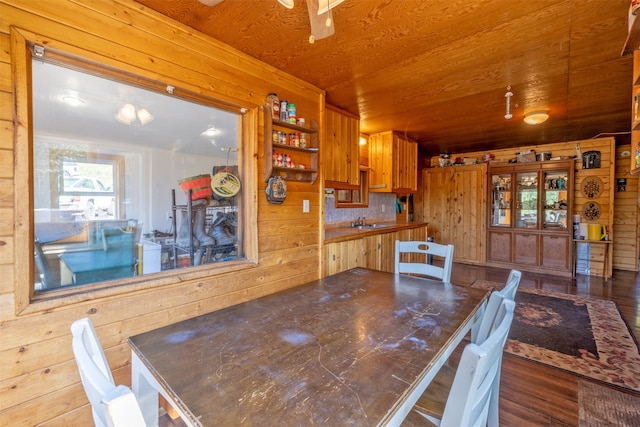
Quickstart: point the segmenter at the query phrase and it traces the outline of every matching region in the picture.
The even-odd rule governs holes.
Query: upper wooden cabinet
[[[322,153],[324,168],[325,186],[333,188],[357,188],[360,184],[359,161],[359,118],[352,114],[326,104],[325,113],[325,140]]]
[[[389,131],[381,133],[370,135],[369,140],[369,164],[370,168],[369,187],[370,192],[380,192],[409,193],[417,191],[417,170],[418,150],[417,143],[394,131]]]

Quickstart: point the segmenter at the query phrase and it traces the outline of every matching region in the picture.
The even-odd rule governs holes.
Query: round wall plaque
[[[588,198],[594,198],[598,197],[601,193],[603,189],[603,184],[602,180],[598,177],[588,177],[584,179],[581,184],[581,189],[583,194]]]
[[[596,202],[588,202],[583,205],[582,211],[583,215],[583,216],[589,220],[595,220],[599,218],[601,214],[601,209],[600,205]]]

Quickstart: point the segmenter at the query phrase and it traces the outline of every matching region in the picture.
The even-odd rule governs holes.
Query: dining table
[[[399,425],[450,355],[480,319],[490,291],[417,277],[361,268],[355,268],[232,306],[167,325],[129,338],[132,354],[132,388],[142,409],[147,426],[158,426],[158,395],[163,395],[188,426],[267,426],[352,425],[356,426]]]

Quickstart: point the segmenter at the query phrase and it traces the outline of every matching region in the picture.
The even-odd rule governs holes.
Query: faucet
[[[354,227],[363,226],[367,224],[365,224],[366,218],[364,217],[359,217],[354,221],[356,222],[352,223]]]

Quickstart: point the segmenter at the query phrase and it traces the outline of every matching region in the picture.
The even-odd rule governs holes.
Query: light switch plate
[[[310,207],[309,200],[303,200],[303,213],[309,213],[310,211]]]

